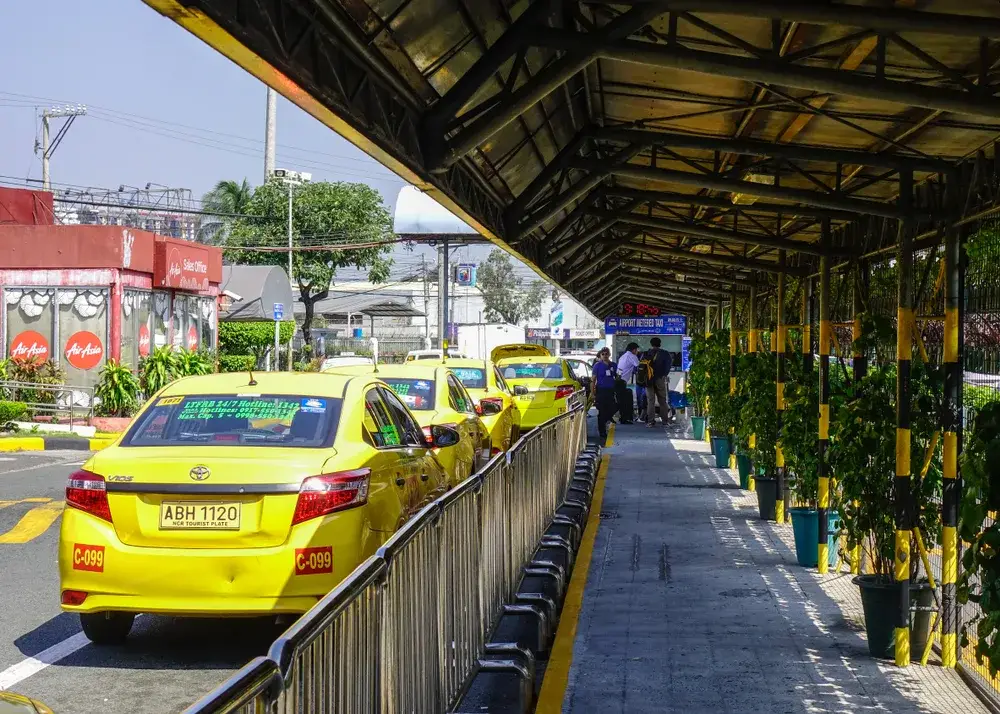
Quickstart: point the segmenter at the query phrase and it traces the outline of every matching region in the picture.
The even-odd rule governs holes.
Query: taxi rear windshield
[[[408,378],[383,377],[383,381],[387,383],[390,387],[411,410],[423,411],[434,409],[434,381]]]
[[[459,367],[460,368],[452,367],[451,370],[458,378],[467,389],[484,389],[486,385],[486,375],[483,369]]]
[[[343,404],[340,399],[299,395],[198,395],[162,397],[144,412],[123,441],[122,446],[176,446],[195,445],[317,448],[332,445]]]
[[[559,379],[563,378],[562,366],[557,364],[508,363],[503,366],[503,375],[505,379]]]

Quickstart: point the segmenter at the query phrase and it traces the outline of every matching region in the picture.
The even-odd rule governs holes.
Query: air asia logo
[[[182,257],[180,251],[175,247],[171,247],[168,253],[167,260],[166,274],[163,283],[166,285],[191,290],[208,290],[208,280],[207,276],[208,268],[207,261]]]
[[[71,336],[66,342],[65,355],[69,364],[74,367],[81,370],[91,370],[100,363],[104,353],[104,349],[100,338],[92,332],[86,331],[79,331]]]
[[[9,352],[10,357],[13,361],[23,363],[43,363],[49,358],[49,345],[47,339],[40,333],[33,331],[26,331],[17,335],[12,341]]]
[[[150,332],[147,325],[141,325],[138,332],[138,351],[140,356],[145,357],[150,354]]]
[[[189,328],[187,336],[187,349],[193,351],[197,349],[198,345],[198,330],[193,326]]]

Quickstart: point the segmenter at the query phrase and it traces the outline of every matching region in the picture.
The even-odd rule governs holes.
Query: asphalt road
[[[189,620],[144,616],[138,618],[126,646],[100,647],[90,644],[80,630],[78,617],[60,611],[57,560],[58,531],[67,476],[85,460],[88,454],[77,451],[0,454],[0,680],[0,687],[41,700],[58,714],[158,714],[180,712],[256,655],[264,653],[283,628],[272,620]]]

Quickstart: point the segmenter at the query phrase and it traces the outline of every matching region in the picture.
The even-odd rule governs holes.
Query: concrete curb
[[[55,436],[34,436],[32,437],[20,437],[0,438],[0,452],[60,450],[99,451],[112,444],[118,436],[88,438],[82,438]]]

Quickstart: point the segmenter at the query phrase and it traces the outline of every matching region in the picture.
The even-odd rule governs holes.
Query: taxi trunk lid
[[[305,477],[322,473],[324,457],[330,453],[307,455],[273,448],[229,447],[239,453],[219,455],[220,448],[143,447],[139,448],[115,448],[96,454],[87,469],[105,478],[113,524],[120,540],[127,545],[152,547],[227,548],[269,547],[283,543],[288,537],[301,483]]]

